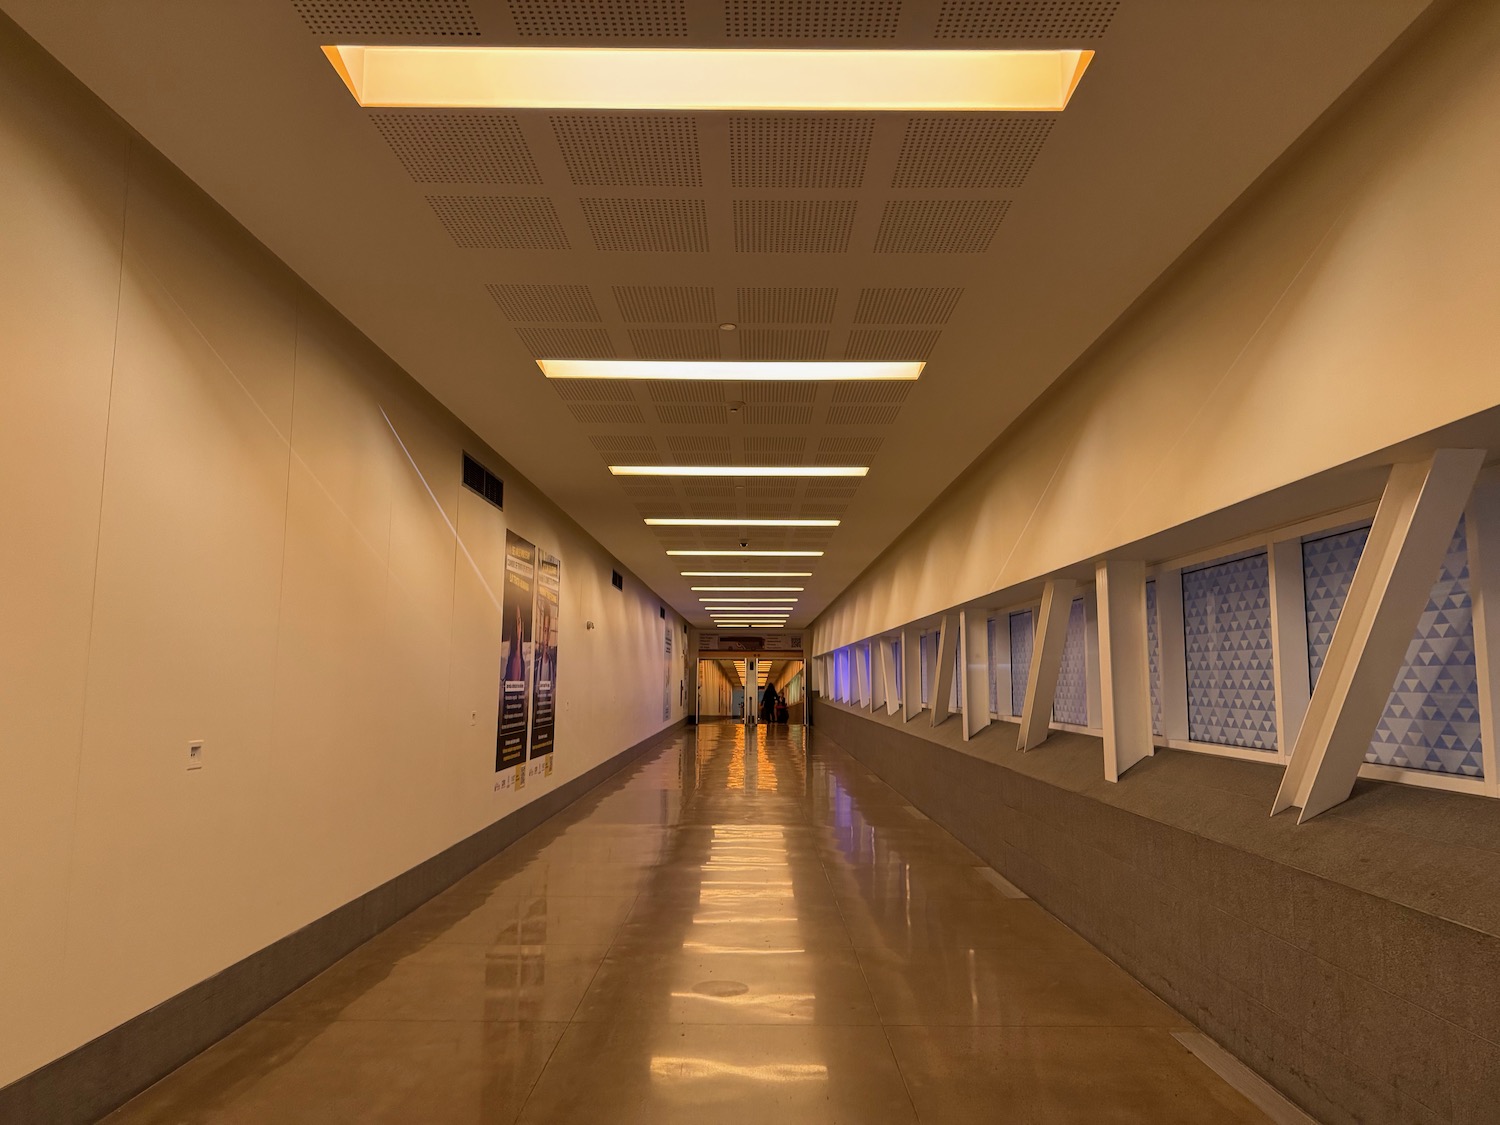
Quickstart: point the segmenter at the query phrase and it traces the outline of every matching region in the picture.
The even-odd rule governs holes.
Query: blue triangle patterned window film
[[[861,652],[861,659],[863,660],[865,675],[865,682],[871,686],[871,698],[873,698],[873,644],[864,646]]]
[[[1263,553],[1182,573],[1189,737],[1194,741],[1274,752],[1277,742],[1268,556]]]
[[[998,687],[998,652],[997,648],[998,624],[996,619],[991,618],[986,621],[987,635],[987,651],[989,655],[988,675],[989,691],[989,709],[992,714],[999,714]]]
[[[902,694],[903,684],[902,643],[898,638],[892,643],[894,667],[896,695],[897,703],[905,702]]]
[[[1033,615],[1031,610],[1009,614],[1009,628],[1011,667],[1011,714],[1020,716],[1023,712],[1033,648]]]
[[[1159,738],[1162,734],[1162,714],[1161,669],[1159,624],[1157,614],[1157,583],[1153,580],[1145,583],[1148,651],[1149,685],[1152,732]]]
[[[1080,726],[1088,726],[1088,696],[1086,614],[1084,601],[1080,598],[1072,601],[1054,701],[1053,714],[1054,721]]]
[[[1368,762],[1467,777],[1483,777],[1482,749],[1466,526],[1460,518],[1366,757]],[[1370,529],[1365,527],[1303,542],[1302,546],[1310,683],[1315,686]]]
[[[919,638],[919,656],[921,684],[920,699],[922,705],[927,706],[929,702],[929,685],[931,681],[929,669],[930,665],[929,654],[931,643],[930,639],[931,634],[922,634]]]

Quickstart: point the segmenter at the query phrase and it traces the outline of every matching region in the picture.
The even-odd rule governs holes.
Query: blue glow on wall
[[[1067,631],[1054,699],[1053,716],[1055,721],[1084,727],[1088,726],[1088,678],[1086,613],[1084,600],[1079,598],[1071,602]]]
[[[1009,614],[1009,628],[1011,663],[1011,706],[1013,715],[1021,715],[1023,711],[1033,647],[1033,615],[1031,610]]]
[[[1460,518],[1366,757],[1372,763],[1478,778],[1484,776],[1466,526]],[[1368,539],[1368,526],[1304,542],[1302,548],[1310,683],[1315,686],[1358,563]]]
[[[1274,752],[1277,743],[1268,557],[1263,553],[1182,573],[1189,737],[1195,741]]]

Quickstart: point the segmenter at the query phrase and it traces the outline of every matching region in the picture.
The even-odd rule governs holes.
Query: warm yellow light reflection
[[[865,477],[869,470],[867,466],[625,466],[610,465],[608,470],[615,476],[715,477]]]
[[[1087,50],[877,50],[573,48],[418,46],[327,46],[323,50],[360,105],[458,108],[668,110],[723,110],[1062,111],[1094,55]]]
[[[776,1083],[827,1079],[828,1071],[826,1065],[803,1063],[779,1063],[755,1065],[742,1065],[710,1059],[689,1057],[655,1056],[649,1065],[653,1079],[707,1079],[740,1078],[757,1082]]]
[[[919,377],[925,365],[921,362],[795,361],[679,361],[542,359],[536,362],[548,379],[633,379],[747,382],[751,381],[912,380]]]

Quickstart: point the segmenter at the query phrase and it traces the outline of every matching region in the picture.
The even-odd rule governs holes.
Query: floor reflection
[[[1265,1119],[1169,1036],[1182,1022],[1110,962],[1028,900],[1004,897],[978,859],[837,747],[798,726],[762,728],[709,723],[632,766],[120,1111],[117,1122],[749,1122],[1056,1121],[1245,1122]]]

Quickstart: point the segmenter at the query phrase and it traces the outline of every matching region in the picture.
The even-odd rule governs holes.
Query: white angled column
[[[1075,586],[1074,579],[1059,578],[1046,581],[1036,630],[1017,747],[1024,752],[1040,745],[1048,737],[1057,680],[1059,674]]]
[[[989,637],[986,612],[969,609],[960,612],[960,653],[959,660],[964,676],[964,688],[962,698],[963,728],[964,740],[969,740],[991,722],[989,703],[990,664]]]
[[[877,655],[879,662],[879,677],[883,686],[884,700],[887,713],[893,715],[897,712],[899,704],[899,694],[897,689],[895,643],[894,638],[882,637],[878,639]]]
[[[957,662],[957,643],[958,639],[957,618],[949,614],[942,617],[935,657],[936,664],[933,677],[933,685],[930,698],[932,715],[931,723],[935,728],[952,714],[951,703],[954,687],[954,675]]]
[[[853,677],[856,695],[855,704],[861,708],[869,709],[871,705],[870,663],[866,658],[869,650],[867,644],[855,644],[850,647],[851,659],[855,665]]]
[[[921,694],[921,661],[919,649],[920,638],[916,629],[909,628],[903,630],[901,635],[902,697],[903,721],[911,721],[922,711]]]
[[[1275,543],[1269,554],[1269,568],[1275,701],[1278,747],[1283,757],[1288,755],[1297,738],[1310,700],[1310,676],[1308,659],[1305,592],[1301,539],[1292,539]]]
[[[1127,769],[1154,753],[1150,708],[1149,663],[1144,564],[1136,561],[1104,560],[1096,564],[1096,581],[1100,671],[1100,697],[1106,779],[1115,783]]]
[[[1484,460],[1484,450],[1439,450],[1424,462],[1394,465],[1362,554],[1272,810],[1274,814],[1294,805],[1301,808],[1299,824],[1348,799],[1453,533]]]
[[[883,643],[882,638],[874,638],[869,643],[871,673],[870,678],[870,707],[872,711],[880,711],[885,709],[887,688],[881,654]]]

